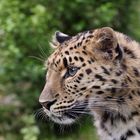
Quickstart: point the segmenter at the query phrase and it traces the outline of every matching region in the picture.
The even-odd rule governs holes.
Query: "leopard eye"
[[[70,76],[73,76],[77,73],[78,69],[77,67],[70,67],[72,68],[68,68],[68,72]]]
[[[69,67],[68,66],[67,71],[64,77],[66,78],[72,76],[74,76],[77,72],[79,68],[77,67]]]

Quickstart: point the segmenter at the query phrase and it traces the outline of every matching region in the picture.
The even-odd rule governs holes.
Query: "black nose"
[[[55,98],[55,100],[43,102],[41,102],[39,103],[47,109],[50,110],[50,108],[57,100]]]

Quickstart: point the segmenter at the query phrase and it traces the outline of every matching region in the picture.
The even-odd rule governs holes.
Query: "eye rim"
[[[65,79],[69,77],[73,77],[77,72],[79,69],[79,67],[73,66],[69,66],[67,69],[67,70],[64,76]]]

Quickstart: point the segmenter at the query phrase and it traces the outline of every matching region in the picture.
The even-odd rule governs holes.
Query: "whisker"
[[[94,107],[92,107],[91,109],[101,110],[101,109],[105,111],[115,111],[115,112],[118,112],[119,110],[115,108],[112,108],[112,107],[107,108],[102,106],[94,106]],[[79,111],[79,110],[76,110],[74,109],[72,111],[74,111],[75,113],[81,113],[82,114],[83,113],[84,114],[92,115],[92,113],[90,111],[89,112],[85,112],[85,111]],[[90,108],[89,108],[90,109]]]
[[[72,110],[76,110],[76,111],[80,110],[84,110],[82,108],[86,106],[88,106],[87,110],[88,109],[93,109],[97,108],[104,109],[108,108],[110,111],[110,109],[113,110],[118,111],[120,106],[118,104],[114,103],[101,102],[97,102],[92,104],[93,103],[87,103],[89,102],[85,103],[81,104],[83,105],[78,105],[73,108],[72,109]]]
[[[42,62],[46,61],[45,60],[39,57],[35,56],[29,56],[27,57],[33,58]]]
[[[83,114],[87,114],[92,115],[92,113],[88,112],[81,111],[77,110],[73,110],[69,112],[76,113]]]
[[[35,118],[37,121],[40,120],[46,120],[46,116],[47,117],[44,111],[43,110],[45,109],[42,108],[40,109],[38,109],[35,113]]]
[[[42,45],[39,45],[39,49],[42,55],[45,59],[48,57],[47,53],[44,53],[46,52],[42,49],[44,48],[40,46]]]

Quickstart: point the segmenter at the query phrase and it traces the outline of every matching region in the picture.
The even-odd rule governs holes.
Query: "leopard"
[[[93,123],[97,129],[97,132],[100,140],[140,140],[140,44],[136,41],[127,35],[117,31],[110,27],[102,27],[96,29],[84,31],[76,34],[77,35],[68,35],[56,30],[50,43],[50,44],[54,49],[53,53],[45,60],[46,76],[46,80],[44,88],[39,97],[39,102],[42,106],[43,113],[53,121],[56,123],[64,125],[69,125],[75,122],[84,114],[92,115]]]

